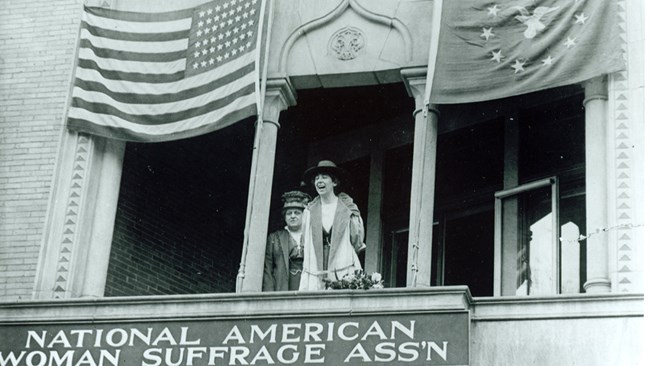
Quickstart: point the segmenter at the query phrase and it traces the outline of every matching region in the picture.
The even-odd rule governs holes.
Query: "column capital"
[[[400,72],[408,93],[412,98],[416,99],[416,103],[423,100],[425,90],[426,86],[427,67],[415,67],[413,68],[409,68],[401,69]]]
[[[583,102],[583,105],[593,100],[608,100],[607,79],[607,75],[600,75],[602,76],[595,77],[585,81],[582,83],[585,93],[585,98]]]
[[[423,67],[418,67],[414,68],[408,68],[400,70],[401,75],[407,89],[408,95],[415,99],[415,109],[412,115],[417,118],[417,114],[423,112],[425,108],[429,111],[426,112],[434,113],[438,116],[440,115],[439,111],[433,104],[429,104],[425,100],[426,82],[427,68]]]
[[[268,79],[264,99],[263,115],[262,116],[264,121],[278,124],[280,112],[287,109],[288,107],[296,105],[296,100],[297,96],[294,88],[288,78],[279,78],[277,79]]]

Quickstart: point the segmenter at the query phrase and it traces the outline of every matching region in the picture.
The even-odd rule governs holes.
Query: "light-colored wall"
[[[401,81],[399,69],[405,67],[426,66],[430,41],[432,5],[432,0],[325,0],[316,2],[276,0],[269,55],[269,77],[290,76],[296,88],[332,87],[397,82]],[[330,47],[333,38],[341,31],[349,27],[354,28],[353,34],[364,45],[349,58],[343,59]]]
[[[471,366],[508,365],[565,365],[580,366],[613,365],[630,366],[641,365],[640,361],[642,317],[625,318],[619,317],[606,318],[561,319],[515,320],[473,322],[471,330]]]
[[[501,298],[484,298],[475,300],[472,309],[471,344],[471,366],[496,365],[567,365],[580,366],[609,365],[634,366],[642,364],[640,359],[643,346],[641,334],[645,322],[642,313],[642,298],[637,296],[591,295],[564,295],[559,297]]]
[[[82,0],[65,0],[53,1],[42,0],[38,1],[2,1],[0,8],[0,299],[23,299],[31,297],[44,226],[58,145],[68,93]]]

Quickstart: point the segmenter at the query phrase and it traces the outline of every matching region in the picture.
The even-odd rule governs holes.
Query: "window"
[[[556,178],[549,178],[495,193],[495,275],[495,294],[508,295],[536,295],[557,293],[559,275],[558,260],[559,256],[558,241],[558,191]]]

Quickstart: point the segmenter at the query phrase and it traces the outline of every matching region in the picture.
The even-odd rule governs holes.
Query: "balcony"
[[[24,351],[22,363],[8,361],[7,365],[42,364],[55,353],[60,357],[108,366],[112,360],[123,359],[144,365],[172,364],[205,365],[232,364],[306,363],[341,364],[381,363],[423,365],[549,364],[602,365],[632,365],[640,344],[639,335],[643,314],[643,296],[638,294],[568,295],[537,297],[472,297],[466,285],[445,287],[388,289],[364,291],[341,290],[306,293],[293,292],[127,297],[0,303],[0,336],[3,345],[0,350],[5,361],[11,351],[17,358]]]

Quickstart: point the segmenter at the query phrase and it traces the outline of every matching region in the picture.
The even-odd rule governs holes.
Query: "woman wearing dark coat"
[[[286,226],[282,229],[274,232],[269,235],[267,240],[263,281],[263,291],[277,291],[298,290],[302,272],[304,252],[302,241],[302,214],[310,197],[305,193],[298,191],[290,191],[282,195],[283,205],[282,211]]]

